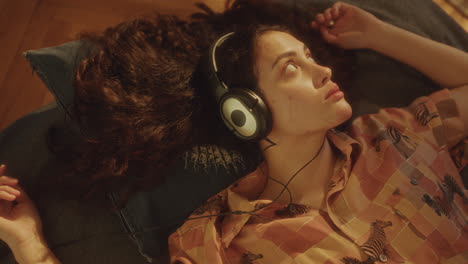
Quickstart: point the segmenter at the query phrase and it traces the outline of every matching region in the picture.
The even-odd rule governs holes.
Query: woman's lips
[[[339,89],[338,85],[334,83],[328,93],[325,99],[326,100],[330,98],[333,99],[338,100],[344,97],[344,93]]]

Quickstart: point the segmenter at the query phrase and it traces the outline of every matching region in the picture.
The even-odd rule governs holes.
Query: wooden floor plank
[[[0,92],[6,75],[14,59],[30,20],[38,3],[38,0],[22,0],[8,1],[2,0],[0,3],[0,41],[2,48],[0,51]]]
[[[175,1],[155,0],[135,0],[131,1],[127,0],[114,0],[111,2],[106,1],[84,0],[77,1],[75,0],[43,0],[44,4],[60,7],[67,7],[79,10],[85,10],[106,13],[113,13],[117,16],[128,15],[132,15],[144,12],[153,11],[159,11],[165,13],[175,13],[180,16],[187,15],[196,10],[195,3],[199,2],[203,2],[217,11],[223,10],[224,5],[224,1],[216,0],[179,0]]]
[[[55,10],[47,6],[40,5],[32,16],[29,24],[17,51],[15,55],[15,59],[11,65],[2,87],[3,92],[9,100],[0,105],[0,129],[5,127],[18,118],[34,110],[43,105],[43,101],[48,92],[45,86],[41,82],[38,77],[32,74],[32,69],[22,56],[22,52],[31,49],[36,49],[47,46],[57,45],[62,43],[64,32],[68,31],[66,24],[57,23],[51,19]]]
[[[434,4],[435,3],[450,16],[468,32],[468,19],[464,16],[458,11],[450,4],[444,0],[433,0]]]

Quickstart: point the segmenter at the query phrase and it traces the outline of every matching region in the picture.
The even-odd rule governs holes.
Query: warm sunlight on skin
[[[327,130],[337,126],[351,117],[352,109],[344,97],[343,93],[331,79],[332,75],[331,69],[317,64],[305,44],[288,33],[277,31],[268,31],[260,36],[257,42],[256,53],[256,63],[255,67],[260,89],[264,92],[274,120],[272,132],[279,132],[280,134],[301,135]]]

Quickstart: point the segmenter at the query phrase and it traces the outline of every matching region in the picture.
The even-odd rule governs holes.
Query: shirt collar
[[[256,200],[262,193],[266,185],[268,179],[265,173],[267,169],[266,163],[264,160],[257,168],[256,170],[229,186],[227,192],[227,200],[226,202],[230,212],[249,212],[255,210],[257,205],[266,202],[262,200]],[[250,218],[251,214],[244,213],[242,214],[232,214],[228,215],[223,219],[223,223],[221,229],[221,239],[225,247],[228,247],[231,242],[238,234]]]
[[[229,186],[227,192],[227,204],[230,212],[249,212],[256,209],[258,205],[271,201],[261,200],[256,200],[261,194],[266,186],[268,179],[268,169],[265,161],[263,161],[257,168],[256,170]],[[332,129],[327,134],[327,136],[330,141],[341,153],[343,158],[349,161],[353,162],[353,157],[356,157],[358,152],[360,152],[360,144],[345,133]],[[221,229],[221,239],[225,247],[228,247],[233,239],[238,235],[242,228],[250,218],[252,214],[232,214],[225,216]]]
[[[343,132],[339,131],[335,129],[331,129],[327,134],[328,139],[329,139],[337,149],[339,149],[342,154],[347,158],[345,159],[354,161],[353,159],[359,154],[361,150],[361,146],[359,142],[354,139],[347,134]]]

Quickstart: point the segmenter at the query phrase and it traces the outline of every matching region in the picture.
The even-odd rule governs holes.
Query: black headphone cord
[[[297,171],[291,177],[285,185],[281,183],[284,187],[277,197],[270,203],[267,205],[263,207],[261,207],[253,211],[254,212],[267,206],[275,202],[279,199],[286,189],[287,189],[290,195],[290,203],[292,202],[292,198],[290,190],[287,187],[291,182],[297,175],[298,174],[314,160],[315,160],[322,150],[326,140],[326,137],[325,137],[322,143],[320,148],[311,160],[310,160],[305,164]],[[275,181],[279,182],[276,180],[275,180]]]
[[[267,177],[276,182],[284,187],[285,187],[288,192],[290,200],[290,204],[292,201],[292,196],[291,192],[287,186],[283,183],[273,178],[274,177],[267,176]],[[266,147],[261,151],[264,152],[268,149],[272,147],[277,145],[277,144],[267,137],[266,137],[263,139],[270,143],[270,145]],[[263,174],[265,175],[265,174],[261,168],[260,166],[260,170],[261,169]]]
[[[264,152],[271,147],[278,145],[267,137],[266,137],[263,139],[270,143],[270,145],[269,145],[262,150],[262,152]]]

